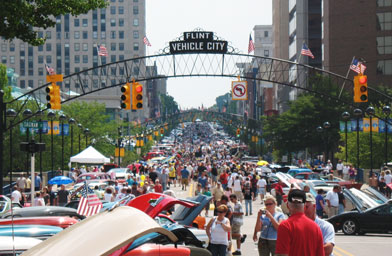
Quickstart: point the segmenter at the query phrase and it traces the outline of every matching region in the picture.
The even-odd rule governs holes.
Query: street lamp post
[[[53,149],[54,141],[54,135],[53,122],[53,118],[55,118],[56,114],[52,111],[50,111],[47,115],[47,116],[50,120],[51,126],[50,124],[51,144],[51,173],[52,179],[54,176],[54,147]]]
[[[120,160],[121,145],[121,138],[122,134],[121,127],[118,127],[118,165],[121,166],[120,164],[121,158]]]
[[[64,174],[64,121],[68,118],[63,114],[61,114],[59,118],[59,119],[61,123],[61,131],[62,143],[62,147],[61,152],[62,150],[61,163],[61,171],[63,176]]]
[[[374,173],[373,172],[373,153],[372,136],[373,125],[372,122],[372,118],[375,113],[375,109],[373,107],[369,107],[366,109],[366,113],[369,115],[370,121],[370,174]]]
[[[389,116],[391,112],[391,108],[388,106],[384,106],[383,108],[383,112],[385,115],[385,148],[385,166],[388,162],[388,128]]]
[[[81,151],[81,135],[83,127],[82,124],[79,123],[78,126],[79,130],[80,128],[79,133],[79,154]]]
[[[356,168],[358,171],[360,162],[359,159],[359,120],[362,116],[362,110],[360,109],[354,109],[354,116],[358,119],[356,120],[357,122],[356,126],[357,138],[357,164]]]
[[[325,122],[324,121],[323,126],[325,130],[326,136],[325,134],[326,138],[326,160],[330,159],[329,158],[329,141],[328,130],[331,126],[331,124],[329,122]]]
[[[25,111],[24,109],[23,116],[25,118],[27,118],[32,116],[32,111],[30,109],[26,109]],[[27,151],[26,155],[25,170],[27,170],[28,173],[29,168],[29,166],[28,168],[30,155]],[[26,142],[29,142],[29,136],[30,130],[31,129],[27,128],[26,133]]]
[[[90,132],[88,128],[85,128],[84,133],[85,135],[86,147],[87,149],[88,143],[88,136]]]
[[[347,136],[348,130],[347,123],[350,117],[350,114],[347,112],[343,112],[342,115],[343,120],[344,118],[345,126],[345,160],[346,164],[348,160],[348,141]]]
[[[41,109],[38,113],[39,121],[40,125],[39,123],[39,143],[42,143],[42,132],[43,134],[42,129],[43,125],[42,122],[42,118],[44,114],[44,111],[42,110]],[[43,173],[42,164],[42,151],[39,151],[39,156],[40,160],[39,161],[40,177],[42,178]]]
[[[316,129],[317,132],[320,133],[320,136],[323,131],[323,128],[320,126],[319,125]],[[324,153],[325,153],[325,152],[324,151]],[[324,159],[325,161],[325,158]]]
[[[71,158],[73,155],[73,125],[77,123],[76,122],[75,119],[71,118],[68,120],[70,127],[71,142],[70,153]]]
[[[10,169],[10,179],[9,183],[10,188],[12,187],[12,183],[13,163],[13,143],[12,138],[13,140],[13,135],[12,128],[10,128],[10,164],[9,171]],[[12,121],[17,115],[16,111],[13,109],[8,109],[6,112],[6,117],[8,118],[12,118],[10,122],[10,126],[12,126]]]

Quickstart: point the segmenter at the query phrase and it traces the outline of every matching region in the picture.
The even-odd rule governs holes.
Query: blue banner
[[[69,134],[69,124],[60,124],[59,127],[59,132],[58,136],[61,136],[62,135],[62,131],[63,131],[65,131],[64,132],[64,136],[68,136]],[[62,127],[63,125],[63,130],[62,130]]]
[[[359,120],[359,129],[357,129],[357,120],[351,120],[351,127],[352,131],[358,131],[356,130],[361,131],[363,131],[363,121],[361,120]]]
[[[379,126],[379,130],[378,128],[379,133],[385,133],[385,127],[386,129],[385,122],[384,121],[380,119],[378,124]]]
[[[43,125],[41,130],[41,134],[50,134],[49,131],[50,127],[49,126],[48,121],[42,121]],[[68,136],[70,128],[69,129],[69,124],[64,124],[64,136]],[[23,135],[25,135],[27,131],[27,128],[23,127],[23,124],[20,124],[20,133]],[[59,129],[59,131],[58,133],[54,132],[54,135],[61,136],[61,124],[59,124],[59,128],[58,126],[57,128],[54,122],[54,129]],[[34,134],[39,134],[40,132],[39,128],[28,128],[30,129],[29,131]],[[57,122],[56,120],[55,122]]]

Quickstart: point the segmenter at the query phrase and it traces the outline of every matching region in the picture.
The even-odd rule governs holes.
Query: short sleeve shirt
[[[265,216],[266,217],[261,216],[260,218],[262,222],[261,232],[260,237],[264,239],[271,240],[276,240],[277,238],[277,231],[274,227],[272,223],[269,218]],[[285,219],[285,217],[283,213],[279,212],[275,212],[273,218],[278,222],[284,219]]]
[[[336,207],[338,207],[339,204],[339,200],[338,193],[337,193],[333,191],[329,191],[326,196],[325,199],[330,201],[331,206]]]
[[[304,213],[297,213],[292,215],[286,220],[282,222],[279,226],[275,254],[287,254],[291,256],[324,256],[323,239],[321,231],[319,227],[315,222],[304,215]]]
[[[262,178],[257,182],[257,187],[261,188],[265,188],[265,187],[267,184],[266,180]]]
[[[243,210],[242,204],[239,202],[237,202],[234,206],[233,212],[241,213],[245,212]],[[237,218],[237,220],[241,220],[243,219],[243,215],[238,215],[240,216],[234,215],[233,214],[233,219],[234,223]]]
[[[316,217],[315,221],[318,226],[319,226],[322,233],[323,239],[323,243],[325,244],[330,243],[335,244],[335,233],[333,225],[327,221],[324,220],[317,217]]]

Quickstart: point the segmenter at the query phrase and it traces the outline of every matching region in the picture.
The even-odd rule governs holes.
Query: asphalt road
[[[392,234],[371,234],[352,236],[347,236],[340,232],[336,234],[335,239],[336,244],[333,252],[335,256],[392,256]],[[262,207],[261,202],[259,197],[257,200],[253,202],[253,215],[249,216],[244,216],[244,224],[241,230],[243,234],[247,234],[247,239],[242,245],[242,255],[258,255],[257,244],[252,239],[258,210]],[[187,191],[183,191],[177,186],[175,189],[172,185],[171,188],[176,193],[177,197],[182,198],[193,196],[194,190],[193,191],[194,186],[192,184]],[[233,245],[233,249],[236,249],[235,245]],[[202,214],[204,217],[204,210]],[[210,210],[210,217],[212,213]]]

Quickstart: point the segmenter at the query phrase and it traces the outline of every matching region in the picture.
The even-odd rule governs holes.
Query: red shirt
[[[154,187],[155,192],[158,193],[162,193],[163,191],[162,185],[160,184],[156,184]]]
[[[220,180],[222,184],[227,184],[228,182],[228,176],[230,176],[226,173],[222,173],[220,176]]]
[[[297,213],[292,215],[286,220],[282,222],[279,226],[275,254],[287,254],[290,256],[324,256],[323,239],[321,231],[317,224],[312,220],[305,216],[304,213]]]
[[[284,194],[283,191],[282,187],[278,182],[275,186],[275,190],[276,194],[283,195]]]

